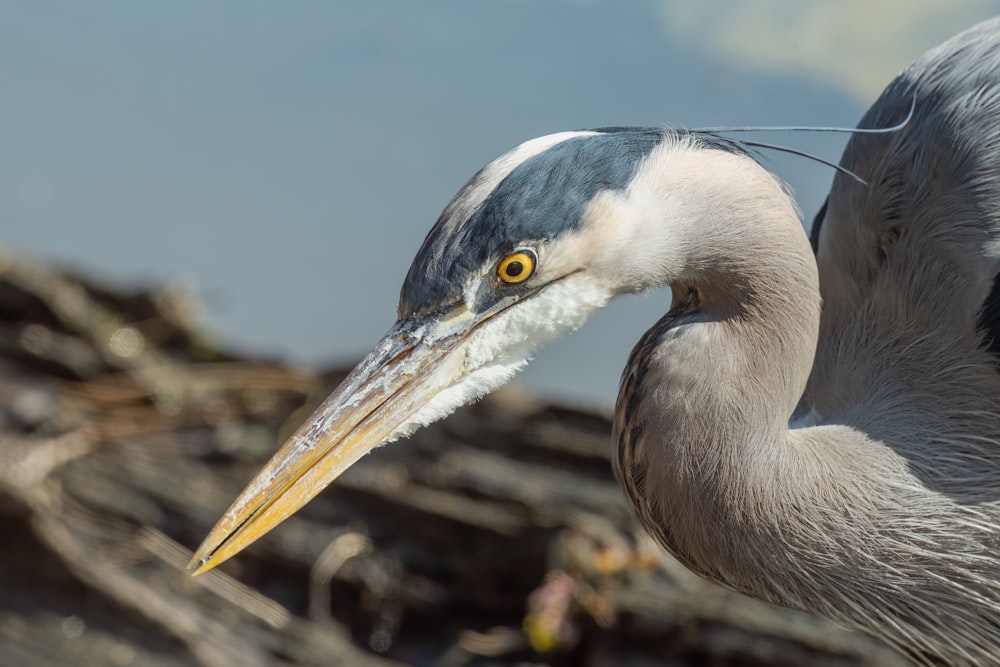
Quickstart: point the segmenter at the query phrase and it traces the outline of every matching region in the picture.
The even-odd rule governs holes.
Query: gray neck
[[[668,276],[676,306],[649,331],[633,351],[623,378],[615,419],[616,473],[648,529],[691,566],[704,572],[726,567],[719,557],[720,536],[746,520],[747,511],[759,506],[772,490],[785,484],[801,453],[788,443],[788,423],[805,387],[815,354],[820,316],[820,300],[817,270],[811,249],[790,199],[764,170],[747,159],[735,165],[745,172],[721,179],[714,201],[729,199],[709,208],[709,214],[686,221],[691,228],[680,272]],[[723,580],[738,576],[716,572]],[[747,184],[734,189],[733,181]]]

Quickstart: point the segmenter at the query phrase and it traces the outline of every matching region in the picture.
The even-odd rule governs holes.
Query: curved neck
[[[702,529],[705,516],[734,520],[761,501],[761,495],[789,481],[781,477],[796,457],[788,442],[788,422],[806,386],[816,348],[820,315],[820,298],[816,263],[792,202],[776,180],[750,159],[717,151],[682,152],[688,160],[683,179],[697,179],[694,187],[665,182],[673,197],[672,216],[683,210],[689,215],[669,224],[675,229],[687,227],[681,256],[672,258],[679,270],[664,266],[663,278],[673,289],[676,306],[647,333],[633,351],[623,378],[615,417],[616,473],[649,530],[696,568],[703,530],[726,530],[716,522]],[[701,201],[686,199],[690,191]]]
[[[629,232],[641,254],[628,281],[638,289],[669,283],[676,302],[683,302],[689,292],[698,296],[698,334],[671,342],[671,374],[697,373],[700,377],[712,376],[726,384],[699,386],[707,404],[719,392],[744,390],[759,395],[744,404],[767,413],[768,420],[784,429],[805,388],[814,358],[818,336],[821,302],[816,261],[794,203],[779,181],[748,156],[701,147],[687,139],[665,144],[633,182],[626,194]],[[697,356],[683,363],[673,355],[692,355]]]

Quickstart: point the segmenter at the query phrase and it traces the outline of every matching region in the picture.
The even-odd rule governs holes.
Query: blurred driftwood
[[[896,655],[873,640],[820,619],[758,603],[700,580],[666,557],[635,528],[611,474],[607,417],[543,405],[511,388],[401,443],[376,451],[282,527],[218,571],[193,579],[184,569],[193,548],[281,439],[335,384],[342,373],[315,374],[222,353],[198,328],[196,303],[180,291],[119,293],[12,255],[0,253],[0,528],[4,537],[0,576],[0,665],[203,665],[207,667],[285,665],[611,665],[901,665]]]

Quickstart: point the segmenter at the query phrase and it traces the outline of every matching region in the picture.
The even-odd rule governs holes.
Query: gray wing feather
[[[899,363],[919,362],[918,355],[949,358],[937,348],[949,350],[957,363],[989,365],[994,372],[1000,348],[1000,98],[1000,17],[977,25],[927,53],[899,75],[864,116],[858,127],[873,128],[891,127],[905,120],[912,110],[912,118],[897,132],[852,136],[840,163],[869,183],[866,187],[838,174],[812,232],[824,301],[819,350],[804,404],[827,417],[873,400],[875,388],[890,382]]]

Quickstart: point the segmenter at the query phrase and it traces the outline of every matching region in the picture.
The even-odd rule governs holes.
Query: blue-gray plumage
[[[861,121],[865,127],[892,127],[913,113],[899,132],[853,136],[841,163],[868,184],[838,175],[814,230],[811,247],[787,190],[739,145],[711,134],[623,128],[555,134],[525,142],[487,165],[451,201],[418,252],[402,290],[397,324],[246,488],[195,554],[200,571],[227,559],[288,516],[366,452],[442,417],[507,381],[541,345],[580,326],[587,316],[619,295],[669,285],[675,305],[634,348],[623,374],[613,431],[615,472],[639,520],[674,556],[713,581],[778,604],[823,614],[880,636],[919,664],[994,665],[1000,655],[1000,374],[995,356],[1000,258],[1000,18],[975,27],[923,56],[897,78]]]
[[[662,140],[662,130],[637,128],[615,128],[609,133],[600,132],[568,139],[526,159],[495,183],[487,196],[472,211],[455,220],[451,212],[468,196],[483,187],[481,171],[459,192],[428,234],[408,273],[401,292],[399,317],[426,314],[460,302],[469,280],[481,278],[483,267],[500,259],[505,254],[523,243],[549,240],[579,225],[581,214],[592,197],[604,189],[620,190],[628,184],[639,164]]]
[[[484,267],[496,262],[506,253],[521,244],[549,240],[579,227],[584,210],[595,195],[608,190],[622,190],[630,183],[639,165],[664,138],[664,130],[657,128],[609,127],[586,131],[584,135],[568,139],[526,159],[500,178],[484,183],[483,171],[476,174],[458,193],[426,237],[409,270],[400,296],[399,317],[425,315],[460,302],[469,280],[481,279]],[[705,146],[741,154],[749,153],[737,142],[713,134],[682,131],[677,135],[697,137]],[[469,198],[481,194],[484,187],[491,187],[485,199],[480,196],[471,213],[463,206]],[[481,307],[491,306],[494,302],[476,300]]]

